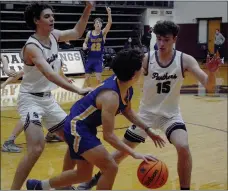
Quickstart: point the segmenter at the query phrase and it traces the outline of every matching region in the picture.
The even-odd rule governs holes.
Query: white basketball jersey
[[[182,56],[182,52],[177,51],[175,50],[173,58],[169,64],[165,67],[159,64],[158,56],[156,51],[152,51],[150,52],[148,68],[148,75],[144,77],[143,93],[140,104],[140,113],[160,115],[170,118],[174,116],[180,112],[179,103],[180,95],[180,91],[184,77],[183,78]]]
[[[20,92],[38,93],[41,92],[49,92],[57,88],[58,86],[47,79],[39,70],[35,65],[31,66],[28,65],[27,66],[25,62],[23,70],[24,72],[23,78],[21,83]],[[41,44],[38,39],[37,39],[33,36],[30,37],[27,41],[25,45],[25,46],[29,44],[34,44],[39,48],[42,50],[44,57],[46,60],[48,62],[55,72],[59,73],[61,69],[61,62],[59,58],[58,60],[58,45],[57,41],[53,35],[51,33],[49,37],[51,42],[50,47],[47,47]],[[23,50],[22,52],[22,59],[23,57]]]

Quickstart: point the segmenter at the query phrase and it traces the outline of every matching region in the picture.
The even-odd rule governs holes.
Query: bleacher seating
[[[116,52],[123,47],[128,37],[139,38],[139,36],[142,32],[143,28],[143,24],[141,18],[143,13],[147,7],[165,7],[170,8],[173,6],[172,2],[166,1],[156,2],[158,1],[112,1],[108,2],[102,1],[97,3],[95,10],[91,14],[89,22],[87,26],[87,30],[93,29],[93,21],[97,16],[103,19],[105,25],[107,21],[107,15],[106,11],[105,6],[110,6],[112,10],[112,17],[113,21],[111,29],[107,36],[105,47],[109,48],[113,48]],[[22,48],[25,42],[28,38],[34,31],[28,29],[24,20],[24,15],[23,15],[25,7],[30,3],[25,1],[23,2],[11,2],[2,1],[1,4],[1,51],[6,51],[13,50],[17,51]],[[55,11],[55,28],[62,30],[72,28],[79,19],[84,7],[81,2],[70,2],[66,3],[65,1],[60,2],[56,1],[55,2],[51,1],[50,3],[53,7]],[[75,48],[80,49],[82,45],[86,32],[86,31],[81,39],[75,41],[71,41]]]

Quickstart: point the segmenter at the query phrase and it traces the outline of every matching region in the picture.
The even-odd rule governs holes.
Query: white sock
[[[17,137],[13,135],[9,137],[8,140],[9,141],[14,141],[16,138]]]
[[[41,181],[42,188],[43,190],[47,190],[51,189],[51,187],[49,181],[50,180],[43,180],[45,181]]]

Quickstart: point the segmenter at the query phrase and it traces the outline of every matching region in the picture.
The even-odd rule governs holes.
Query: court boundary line
[[[228,131],[221,129],[215,128],[210,126],[198,124],[197,123],[185,122],[185,124],[190,124],[196,126],[205,127],[205,128],[218,131],[228,133]],[[17,119],[21,119],[19,118],[5,116],[1,116],[1,118]],[[123,127],[118,127],[114,129],[116,130],[127,129],[130,125],[129,126],[125,127],[127,126]],[[98,130],[98,132],[104,132],[102,130]]]

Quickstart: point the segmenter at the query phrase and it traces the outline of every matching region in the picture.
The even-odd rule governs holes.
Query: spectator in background
[[[113,48],[109,48],[105,47],[105,53],[103,58],[104,60],[104,67],[109,67],[107,68],[111,69],[111,64],[113,59],[116,55],[116,53],[114,49]]]
[[[139,37],[137,37],[133,39],[133,43],[131,44],[133,44],[133,48],[142,48],[142,46],[143,46]]]
[[[221,58],[222,58],[221,46],[223,45],[225,41],[225,37],[220,33],[219,29],[216,29],[215,35],[214,48],[214,54],[217,54],[217,50],[218,51]]]
[[[132,39],[130,36],[124,46],[124,49],[130,49],[131,48],[132,50],[133,46]]]
[[[152,27],[150,27],[149,30],[144,32],[144,35],[143,35],[141,40],[143,45],[145,45],[149,50],[150,46],[150,43],[152,36],[151,32],[152,34]]]

